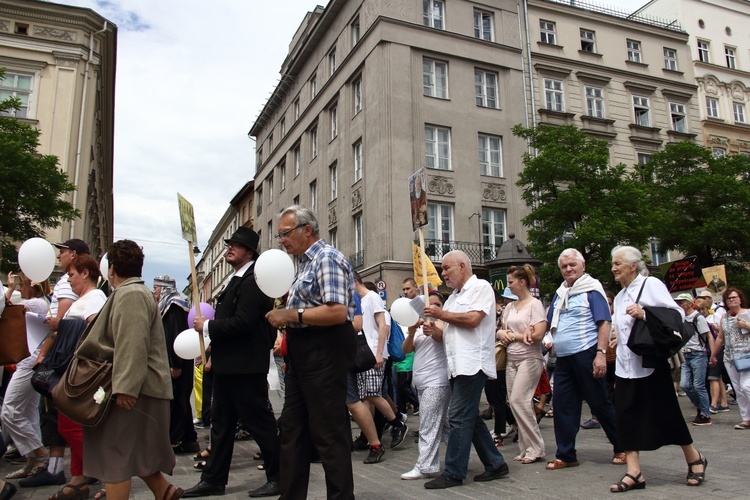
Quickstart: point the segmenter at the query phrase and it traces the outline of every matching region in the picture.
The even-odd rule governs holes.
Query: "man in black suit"
[[[276,496],[280,494],[279,471],[279,455],[280,447],[276,422],[268,400],[267,372],[275,333],[264,317],[273,307],[273,301],[261,292],[254,279],[253,267],[258,255],[259,234],[248,228],[240,227],[226,242],[226,260],[235,270],[229,282],[218,297],[214,321],[199,316],[194,319],[194,328],[199,332],[208,333],[211,339],[212,367],[214,374],[213,403],[216,410],[213,416],[211,432],[211,452],[198,484],[184,492],[185,498],[224,494],[232,458],[235,430],[240,417],[256,441],[265,461],[267,483],[249,493],[251,497]]]

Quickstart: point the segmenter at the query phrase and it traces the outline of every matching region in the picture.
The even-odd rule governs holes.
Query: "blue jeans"
[[[709,416],[709,398],[706,386],[706,378],[708,363],[708,359],[706,353],[702,351],[694,352],[684,353],[685,362],[682,364],[680,386],[686,393],[693,405],[697,407],[702,415]]]
[[[487,377],[481,370],[477,374],[469,376],[458,376],[450,380],[452,393],[449,412],[449,422],[450,432],[447,446],[444,475],[457,480],[462,480],[466,478],[472,443],[486,470],[494,470],[505,463],[503,456],[497,449],[486,425],[480,416],[478,406]]]

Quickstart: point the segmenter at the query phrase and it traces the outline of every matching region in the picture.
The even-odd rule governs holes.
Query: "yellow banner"
[[[420,288],[424,283],[424,278],[422,274],[422,259],[425,259],[427,266],[427,281],[432,287],[436,288],[443,283],[429,257],[428,259],[423,250],[412,241],[413,258],[414,276],[415,280]]]

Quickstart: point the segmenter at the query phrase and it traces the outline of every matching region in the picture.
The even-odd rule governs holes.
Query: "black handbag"
[[[372,368],[376,365],[376,359],[370,348],[365,335],[361,333],[356,335],[357,339],[356,346],[356,351],[354,361],[354,370],[357,374],[368,370]]]
[[[636,319],[631,330],[627,343],[628,348],[634,353],[643,357],[667,359],[677,353],[684,344],[684,337],[682,333],[683,323],[682,316],[674,309],[659,307],[640,306],[646,311],[647,320]],[[635,302],[638,305],[647,277],[643,283]]]
[[[52,391],[61,379],[72,358],[79,340],[87,325],[86,321],[82,319],[63,319],[59,323],[56,339],[42,363],[38,364],[33,368],[34,372],[31,378],[31,385],[37,392],[46,397],[51,398]]]

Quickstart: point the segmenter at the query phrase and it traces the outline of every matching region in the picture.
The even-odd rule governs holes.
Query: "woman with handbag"
[[[509,290],[517,296],[518,300],[508,305],[503,314],[503,321],[508,329],[499,331],[497,337],[507,345],[506,379],[510,406],[517,423],[520,454],[513,459],[525,465],[541,461],[545,455],[545,447],[536,416],[539,411],[534,405],[533,398],[541,376],[544,365],[541,348],[541,342],[547,330],[547,322],[544,308],[540,300],[530,294],[530,285],[535,282],[535,269],[530,265],[513,266],[508,269],[507,277]]]
[[[111,363],[111,389],[103,394],[97,394],[94,400],[102,405],[109,405],[100,422],[92,427],[84,427],[83,437],[84,451],[84,472],[87,476],[100,478],[104,483],[108,500],[125,500],[129,497],[132,476],[141,477],[157,499],[174,500],[182,496],[182,490],[170,484],[161,473],[171,474],[176,462],[169,438],[170,404],[172,389],[162,322],[152,294],[141,278],[144,255],[140,247],[131,240],[119,240],[108,249],[109,281],[114,289],[108,301],[87,329],[72,363],[90,360]]]
[[[615,406],[618,442],[625,451],[628,472],[621,479],[610,487],[610,492],[615,493],[645,488],[646,483],[640,470],[639,451],[654,450],[666,445],[680,445],[689,468],[686,481],[687,486],[698,486],[704,483],[707,460],[695,448],[675,393],[667,358],[645,358],[634,353],[627,345],[636,321],[645,319],[646,313],[643,307],[659,307],[673,309],[682,314],[682,310],[672,298],[665,285],[657,278],[647,279],[647,271],[640,249],[628,246],[617,246],[612,251],[612,271],[615,279],[622,287],[614,302],[613,327],[617,332],[617,354],[616,361]]]
[[[30,356],[18,362],[5,392],[0,415],[4,429],[12,440],[21,455],[26,457],[27,462],[22,469],[6,475],[6,479],[20,479],[39,474],[46,470],[47,451],[41,442],[39,411],[39,394],[35,392],[30,382],[34,365],[40,350],[41,343]],[[32,284],[28,277],[23,273],[16,274],[8,273],[9,286],[2,301],[8,300],[16,287],[17,280],[24,310],[44,317],[47,313],[48,303],[44,297],[45,289],[49,290],[49,282]]]
[[[750,429],[750,319],[748,315],[748,302],[744,293],[736,288],[728,288],[723,294],[723,301],[727,308],[727,312],[722,318],[718,325],[718,334],[711,357],[714,362],[718,352],[724,345],[724,364],[729,375],[734,389],[742,421],[734,427],[738,430],[745,430]]]

